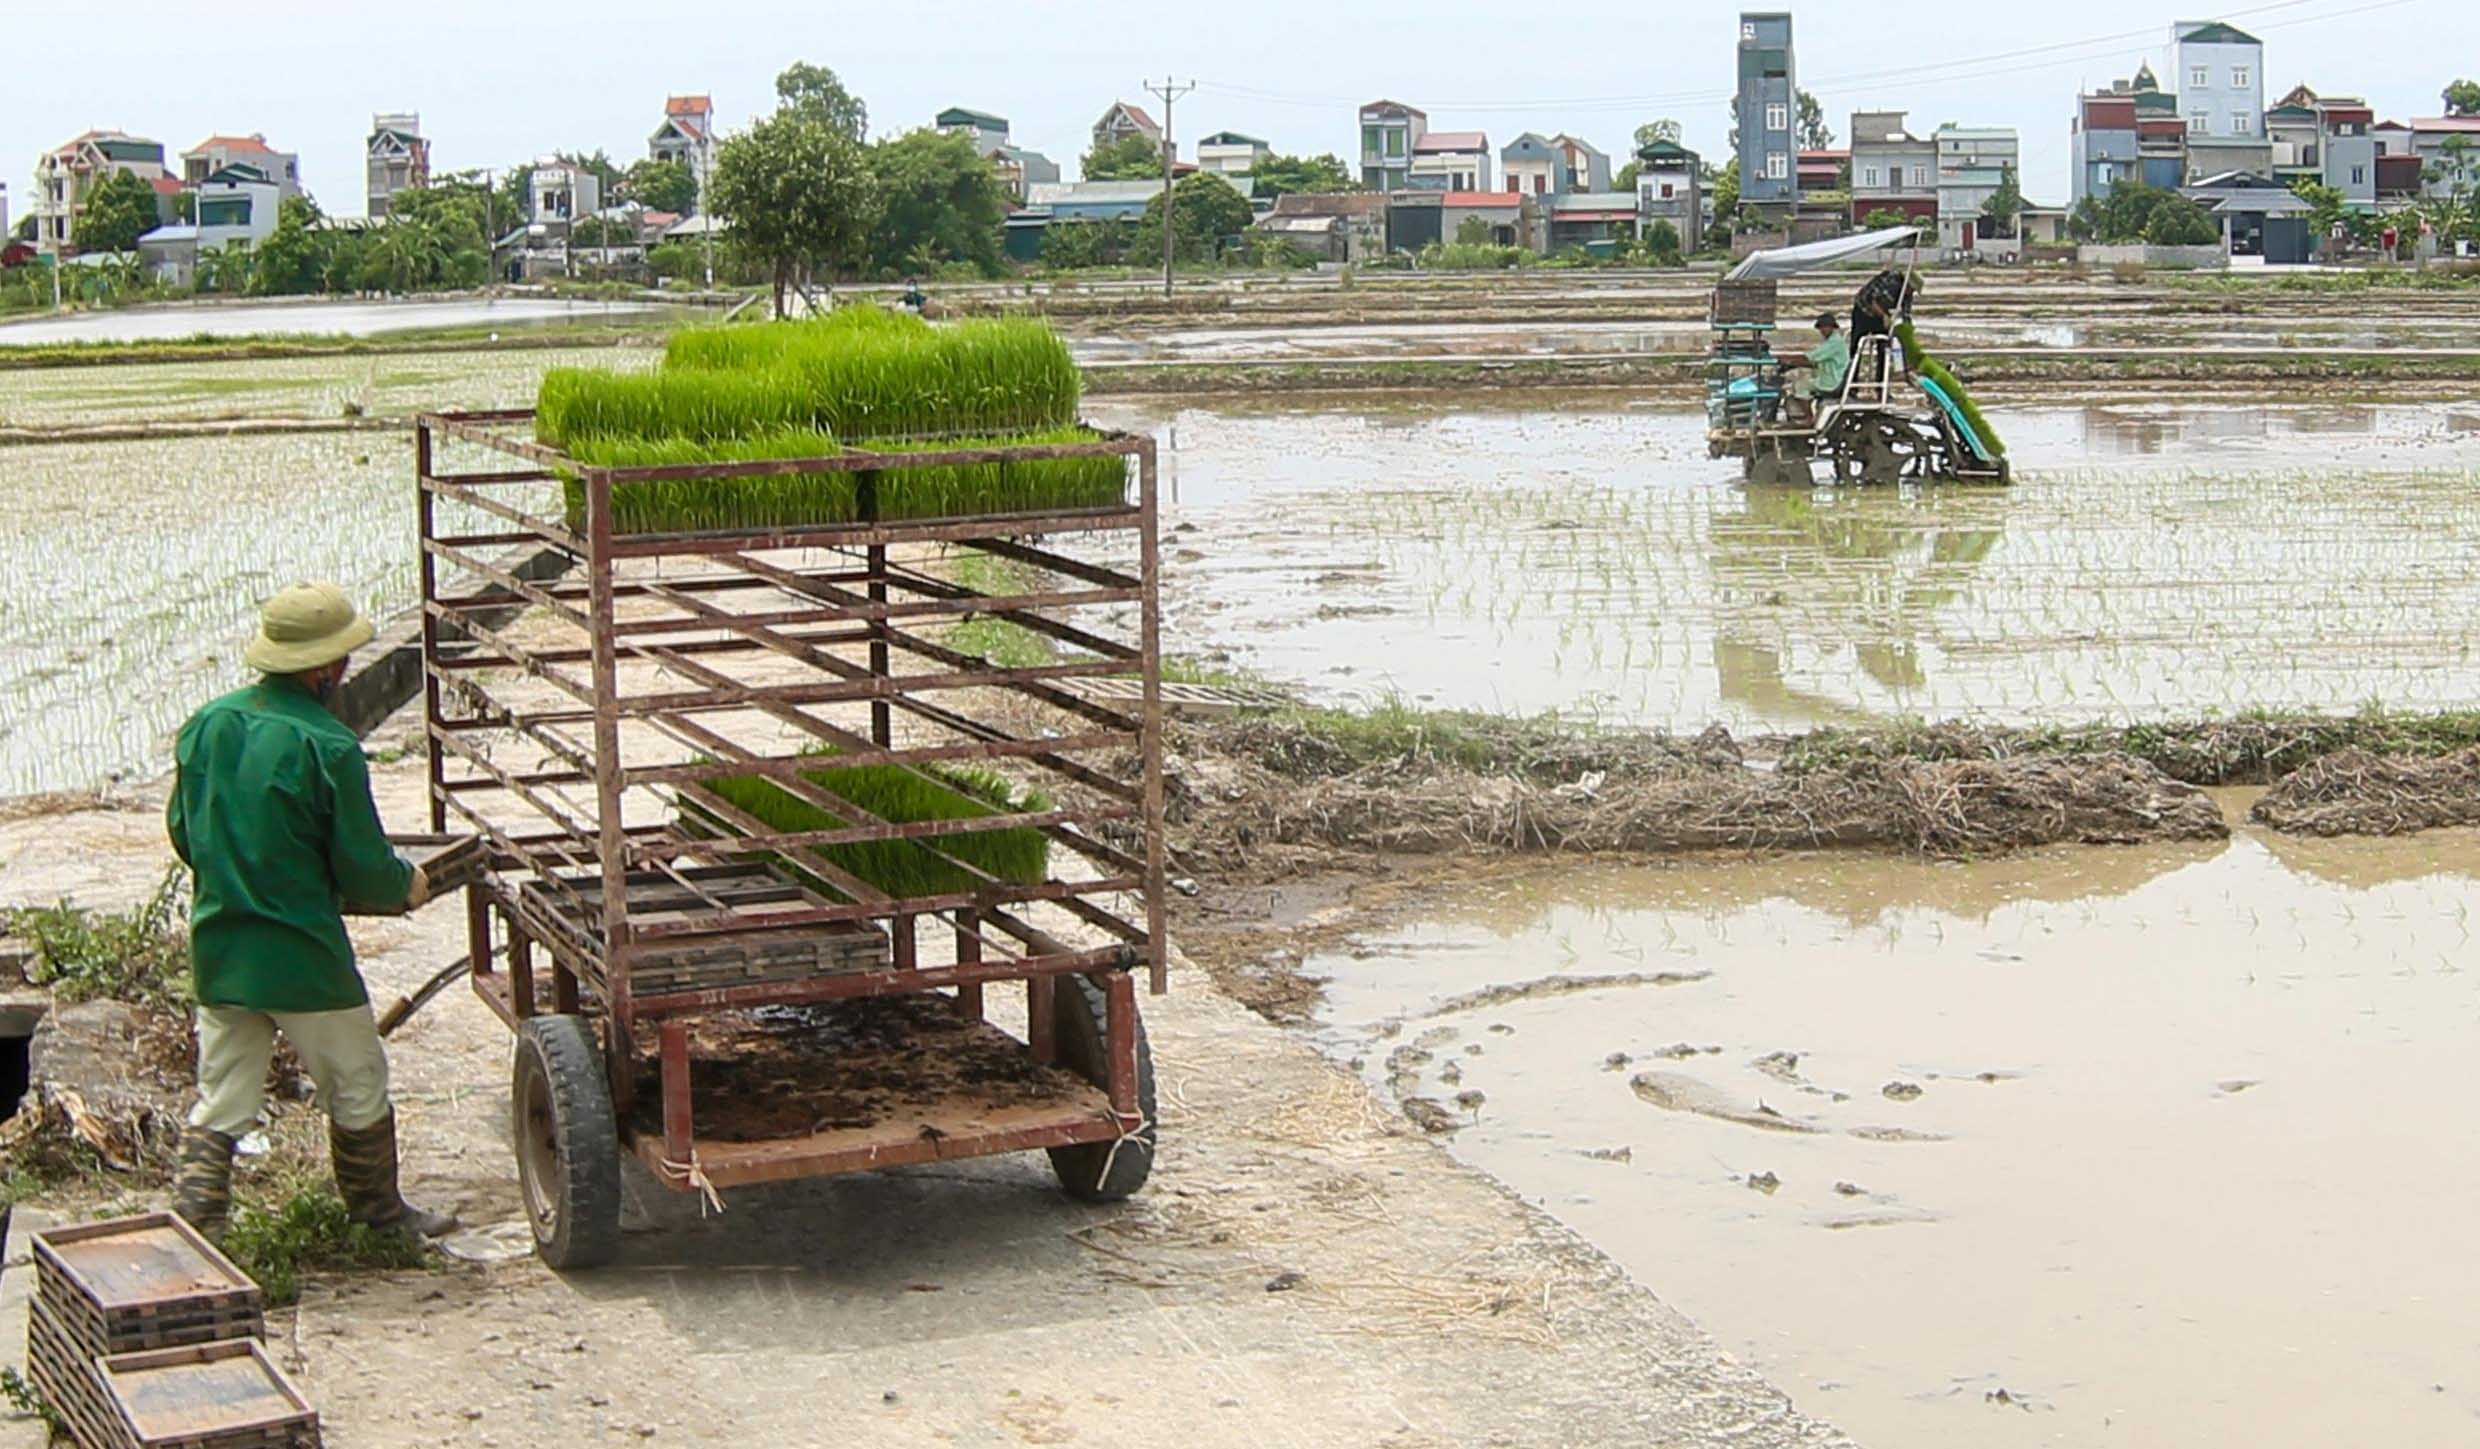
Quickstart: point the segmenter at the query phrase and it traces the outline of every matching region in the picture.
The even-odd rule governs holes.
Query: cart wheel
[[[609,1262],[619,1250],[620,1164],[616,1123],[599,1047],[587,1022],[577,1015],[544,1014],[526,1019],[519,1030],[512,1083],[512,1129],[522,1194],[539,1257],[555,1270],[589,1268]]]
[[[1117,1202],[1135,1193],[1151,1175],[1156,1137],[1156,1094],[1150,1049],[1140,1017],[1135,1028],[1137,1110],[1145,1121],[1141,1129],[1125,1139],[1048,1149],[1050,1160],[1065,1192],[1088,1202]],[[1107,999],[1103,990],[1084,974],[1054,976],[1055,1042],[1061,1064],[1097,1085],[1107,1085]]]

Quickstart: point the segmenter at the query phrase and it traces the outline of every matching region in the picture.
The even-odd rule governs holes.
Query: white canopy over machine
[[[1752,252],[1727,274],[1728,279],[1781,278],[1918,239],[1920,228],[1908,226],[1882,229],[1793,246]]]

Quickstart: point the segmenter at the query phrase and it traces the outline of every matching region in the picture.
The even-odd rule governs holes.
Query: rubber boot
[[[396,1120],[393,1109],[365,1128],[347,1130],[330,1122],[331,1158],[336,1181],[350,1216],[356,1221],[380,1230],[399,1229],[421,1238],[436,1238],[456,1230],[459,1224],[453,1216],[430,1212],[406,1203],[400,1192]]]
[[[195,1125],[185,1127],[179,1143],[173,1209],[204,1237],[220,1248],[229,1230],[232,1170],[237,1138]]]

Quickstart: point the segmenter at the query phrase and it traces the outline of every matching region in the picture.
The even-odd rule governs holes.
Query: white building
[[[90,130],[38,158],[35,174],[36,191],[32,213],[37,220],[36,243],[46,253],[56,253],[76,245],[76,221],[93,189],[114,171],[126,171],[153,185],[166,179],[162,144],[115,130]]]
[[[1248,175],[1263,160],[1272,154],[1270,143],[1262,139],[1231,131],[1221,131],[1205,137],[1196,143],[1196,165],[1202,170],[1228,176]]]
[[[1487,135],[1480,131],[1427,131],[1414,143],[1407,181],[1409,189],[1457,192],[1490,192],[1491,154]]]
[[[2012,127],[1966,127],[1949,124],[1940,126],[1933,136],[1937,158],[1937,216],[1940,248],[1950,252],[1969,250],[1978,238],[1978,221],[1985,205],[2011,170],[2020,178],[2020,153],[2017,132]]]
[[[192,189],[198,188],[215,174],[237,165],[248,166],[278,185],[284,198],[301,195],[297,154],[278,151],[269,146],[263,134],[254,133],[247,136],[212,135],[181,155],[183,184]]]
[[[597,214],[601,208],[600,179],[594,172],[553,155],[540,158],[534,164],[529,177],[529,217],[538,224],[557,225]]]
[[[2180,21],[2173,25],[2174,77],[2179,113],[2187,125],[2188,181],[2238,170],[2270,172],[2273,148],[2264,133],[2263,43],[2251,35],[2220,21]]]

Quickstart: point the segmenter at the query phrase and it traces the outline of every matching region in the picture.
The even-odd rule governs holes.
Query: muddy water
[[[2480,575],[2466,557],[2480,530],[2480,439],[2452,407],[2307,404],[2273,407],[2150,402],[1997,410],[2021,478],[2014,489],[1749,489],[1705,453],[1701,416],[1667,407],[1497,394],[1329,407],[1244,402],[1200,407],[1118,400],[1094,410],[1107,422],[1152,429],[1162,440],[1174,510],[1170,611],[1175,637],[1332,700],[1400,694],[1433,704],[1530,712],[1549,709],[1683,729],[1789,727],[1914,715],[2026,722],[2157,717],[2259,705],[2349,710],[2374,699],[2405,707],[2467,702],[2480,688],[2462,622],[2480,613]]]
[[[2480,1165],[2463,1147],[2480,995],[2468,970],[2480,836],[2306,845],[2242,835],[2225,846],[2068,851],[1958,866],[1848,856],[1565,870],[1480,881],[1425,921],[1376,933],[1306,969],[1330,977],[1326,1039],[1382,1086],[1433,1100],[1461,1122],[1451,1148],[1562,1217],[1814,1411],[1874,1444],[1907,1446],[2444,1444],[2480,1442],[2480,1385],[2469,1350],[2480,1324],[2480,1261],[2468,1243]]]

